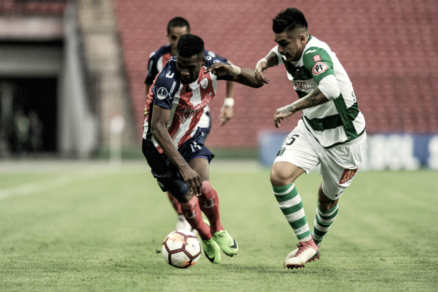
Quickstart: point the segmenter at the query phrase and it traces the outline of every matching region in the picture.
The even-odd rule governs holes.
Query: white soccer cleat
[[[181,230],[192,231],[192,227],[191,226],[185,218],[183,214],[178,214],[178,218],[176,226],[176,230]]]
[[[284,262],[284,267],[289,269],[298,268],[303,268],[307,262],[314,261],[320,258],[320,253],[317,245],[314,242],[312,238],[308,241],[298,243],[298,249],[295,250],[288,254]]]

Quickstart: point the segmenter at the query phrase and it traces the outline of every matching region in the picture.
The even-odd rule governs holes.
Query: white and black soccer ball
[[[194,265],[199,259],[201,255],[201,245],[199,240],[196,235],[189,231],[183,230],[177,230],[170,233],[165,239],[162,245],[162,254],[165,260],[168,264],[178,268],[188,268]]]

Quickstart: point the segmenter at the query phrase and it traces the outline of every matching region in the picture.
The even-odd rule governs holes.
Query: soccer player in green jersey
[[[364,117],[359,110],[352,84],[344,68],[326,43],[309,34],[307,22],[302,12],[295,8],[288,8],[277,15],[273,20],[274,39],[277,44],[256,66],[256,75],[258,79],[268,81],[262,74],[269,68],[284,63],[287,75],[299,97],[297,101],[276,110],[274,117],[274,124],[278,129],[283,121],[298,111],[302,111],[302,117],[281,148],[272,167],[270,179],[273,187],[273,192],[282,211],[299,241],[298,248],[289,253],[284,262],[284,267],[293,268],[304,267],[305,263],[320,257],[319,246],[337,216],[339,199],[352,181],[362,160],[362,154],[366,138]],[[294,182],[303,172],[307,173],[317,165],[321,165],[322,182],[318,191],[318,201],[313,231],[310,232],[300,196]]]

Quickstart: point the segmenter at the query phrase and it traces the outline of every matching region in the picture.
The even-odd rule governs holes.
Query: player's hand
[[[230,106],[223,105],[220,111],[219,119],[220,121],[220,126],[222,126],[226,124],[233,116],[233,108],[234,107]]]
[[[293,109],[291,105],[287,105],[287,106],[277,109],[274,116],[274,120],[275,126],[276,128],[280,128],[280,125],[283,120],[288,117],[292,116],[294,113]]]
[[[187,167],[185,168],[180,169],[180,172],[183,178],[187,185],[189,190],[193,195],[198,196],[201,194],[202,181],[200,176],[192,169],[187,165]]]
[[[264,57],[263,59],[259,60],[257,64],[256,65],[255,72],[255,76],[258,81],[261,82],[268,84],[270,80],[269,79],[264,77],[263,73],[266,72],[267,72],[267,61]]]
[[[219,63],[215,63],[209,67],[204,71],[204,74],[210,72],[216,75],[217,76],[223,76],[231,73],[233,69],[232,69],[231,65],[230,65],[223,63],[217,62]]]

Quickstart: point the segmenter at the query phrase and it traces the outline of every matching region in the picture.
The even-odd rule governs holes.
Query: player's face
[[[197,80],[202,66],[205,61],[205,56],[204,58],[202,53],[202,55],[195,55],[190,58],[181,57],[177,52],[176,57],[177,55],[177,60],[176,64],[177,70],[180,76],[180,78],[183,83],[184,84],[188,84],[193,82]]]
[[[284,32],[278,34],[274,34],[274,39],[278,44],[278,52],[285,57],[288,62],[294,61],[298,61],[301,56],[307,41],[306,35],[301,33],[294,30],[294,31],[288,33]]]
[[[175,55],[176,49],[176,45],[179,38],[183,35],[188,33],[188,29],[187,26],[183,26],[185,27],[170,27],[169,30],[170,31],[167,37],[168,37],[169,42],[171,47],[172,53],[172,55]]]

